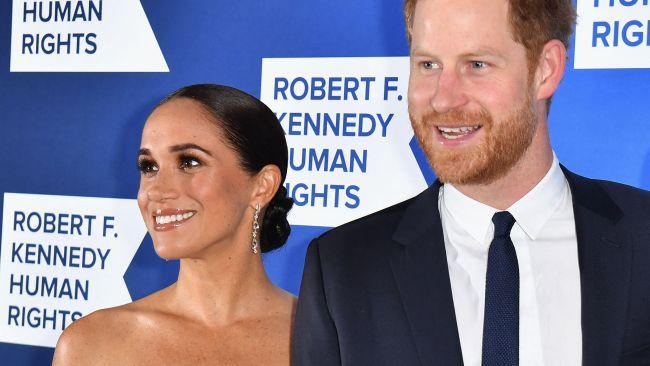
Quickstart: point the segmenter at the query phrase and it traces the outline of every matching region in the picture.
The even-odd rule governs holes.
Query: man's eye
[[[420,63],[422,64],[421,65],[424,69],[429,70],[437,68],[437,66],[434,62],[430,61],[424,61]]]
[[[470,64],[473,69],[483,69],[487,67],[487,63],[483,61],[471,61]]]
[[[145,159],[143,159],[137,162],[138,170],[144,175],[150,175],[158,171],[158,168],[156,164],[152,161]]]
[[[187,170],[198,167],[202,165],[199,159],[191,156],[182,156],[180,159],[180,165],[179,167],[184,170]]]

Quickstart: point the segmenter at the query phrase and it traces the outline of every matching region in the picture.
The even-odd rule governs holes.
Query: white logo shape
[[[131,299],[123,277],[145,234],[146,230],[135,200],[5,193],[4,200],[0,262],[0,342],[39,346],[54,347],[62,331],[73,321],[95,310],[129,303]]]
[[[168,72],[169,69],[139,0],[79,0],[75,1],[51,0],[47,1],[23,0],[13,0],[13,7],[10,72]]]
[[[285,185],[295,202],[289,217],[290,224],[331,227],[348,222],[409,198],[426,188],[426,183],[409,146],[413,133],[408,116],[406,98],[409,68],[409,57],[369,57],[365,58],[317,58],[263,59],[261,98],[276,114],[285,132],[289,149],[289,169]]]

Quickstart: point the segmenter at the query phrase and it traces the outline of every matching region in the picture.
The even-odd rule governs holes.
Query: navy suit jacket
[[[292,344],[292,366],[344,365],[364,366],[393,365],[463,365],[446,258],[442,228],[438,207],[439,182],[414,198],[334,229],[313,240],[308,250],[296,315]],[[650,192],[615,183],[584,178],[564,170],[572,195],[578,246],[581,288],[581,312],[583,365],[650,365]]]

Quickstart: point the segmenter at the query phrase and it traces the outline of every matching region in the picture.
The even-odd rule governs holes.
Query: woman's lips
[[[158,209],[153,216],[154,226],[154,230],[159,231],[166,231],[171,230],[182,225],[190,219],[195,215],[196,211],[180,209]]]

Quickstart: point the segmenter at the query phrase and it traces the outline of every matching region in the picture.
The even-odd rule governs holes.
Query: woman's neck
[[[197,259],[189,258],[181,259],[178,281],[171,287],[171,304],[177,311],[181,310],[183,315],[209,325],[218,326],[226,325],[259,313],[264,308],[260,306],[276,288],[269,280],[263,267],[260,255],[244,249],[242,245],[224,245],[216,244],[211,249],[211,253],[206,253]]]

